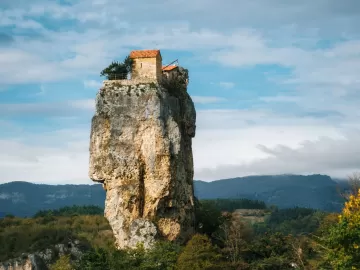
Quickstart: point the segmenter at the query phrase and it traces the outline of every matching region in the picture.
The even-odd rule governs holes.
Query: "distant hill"
[[[295,206],[306,207],[328,211],[339,211],[342,207],[342,200],[338,194],[337,189],[339,184],[328,176],[324,175],[312,175],[308,176],[292,175],[280,175],[276,176],[253,176],[220,180],[211,182],[195,181],[195,195],[200,199],[229,198],[245,198],[263,201],[269,205],[275,205],[281,208],[293,207]],[[18,216],[31,216],[40,210],[55,209],[67,206],[78,205],[92,205],[104,207],[105,197],[105,193],[100,184],[90,185],[56,185],[34,184],[27,182],[12,182],[0,185],[0,217],[8,214],[12,214]],[[346,186],[342,183],[341,188]]]
[[[22,217],[35,215],[34,214],[41,210],[56,209],[67,206],[78,205],[94,205],[104,207],[105,196],[105,192],[100,184],[90,185],[55,185],[35,184],[27,182],[12,182],[0,185],[0,213],[11,214]]]
[[[325,175],[311,175],[307,176],[295,175],[277,175],[275,176],[252,176],[228,179],[221,180],[210,182],[197,181],[195,187],[195,192],[199,198],[205,199],[222,198],[245,198],[263,201],[268,205],[275,205],[281,208],[297,207],[305,207],[329,211],[340,211],[343,205],[343,201],[338,192],[337,188],[346,188],[345,182],[340,184],[329,177]]]

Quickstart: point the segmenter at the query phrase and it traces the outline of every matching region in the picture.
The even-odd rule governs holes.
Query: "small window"
[[[142,68],[142,63],[140,63],[140,68]]]

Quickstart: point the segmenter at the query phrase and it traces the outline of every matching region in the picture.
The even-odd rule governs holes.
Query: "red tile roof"
[[[130,58],[151,58],[156,57],[160,54],[160,50],[135,50],[130,52]]]
[[[178,67],[175,65],[171,65],[169,66],[163,66],[162,69],[164,71],[170,71]]]

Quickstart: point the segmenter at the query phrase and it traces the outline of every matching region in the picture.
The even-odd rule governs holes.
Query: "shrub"
[[[103,70],[101,71],[100,76],[104,76],[109,80],[126,79],[128,74],[132,72],[133,60],[128,56],[127,56],[122,63],[117,61],[113,61],[110,65]]]
[[[183,251],[180,255],[177,262],[177,270],[186,270],[190,269],[194,270],[217,269],[217,265],[221,262],[221,256],[218,251],[216,247],[213,246],[210,240],[206,235],[196,234],[192,238],[186,245]]]

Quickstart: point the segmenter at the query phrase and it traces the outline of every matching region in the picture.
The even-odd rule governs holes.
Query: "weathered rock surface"
[[[21,257],[12,259],[5,262],[0,262],[0,270],[48,270],[50,265],[55,262],[58,257],[64,255],[70,255],[76,260],[80,259],[83,254],[84,250],[80,246],[80,242],[77,240],[64,244],[58,244],[54,246],[43,251],[36,252],[31,254],[23,254]]]
[[[158,239],[165,239],[181,242],[186,241],[193,232],[194,226],[193,168],[192,139],[195,135],[195,125],[196,115],[194,105],[186,90],[187,80],[187,74],[183,73],[181,82],[173,83],[168,81],[160,85],[156,82],[124,80],[120,81],[105,81],[96,98],[96,111],[92,120],[89,175],[92,180],[103,183],[106,192],[105,215],[111,226],[119,248],[134,247],[141,241],[147,249]]]

